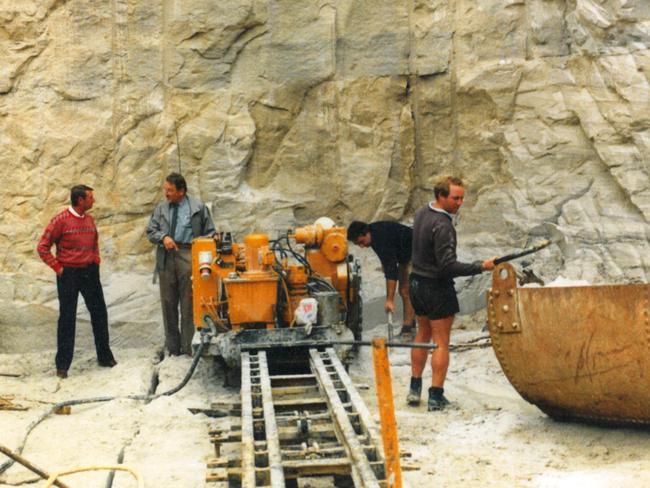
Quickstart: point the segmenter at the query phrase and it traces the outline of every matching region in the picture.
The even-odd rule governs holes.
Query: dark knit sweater
[[[57,273],[64,267],[82,267],[92,263],[99,264],[100,260],[98,244],[98,233],[93,218],[87,214],[79,218],[72,213],[69,208],[54,217],[47,226],[37,246],[37,251],[42,260]],[[56,258],[51,252],[51,246],[56,243]]]
[[[464,263],[457,261],[456,250],[457,241],[456,234],[451,218],[447,214],[432,210],[428,204],[416,211],[413,230],[412,272],[418,275],[435,279],[445,280],[460,276],[474,275],[482,272],[482,262]]]
[[[384,273],[386,279],[398,281],[398,265],[410,262],[411,258],[412,236],[412,228],[399,223],[391,221],[378,221],[369,224],[371,239],[370,246],[375,252],[381,261]]]

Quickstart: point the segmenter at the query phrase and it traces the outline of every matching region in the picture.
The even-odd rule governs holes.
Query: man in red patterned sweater
[[[72,361],[74,349],[77,305],[79,293],[82,295],[90,314],[98,362],[101,367],[112,367],[117,364],[109,346],[108,317],[99,272],[100,257],[98,243],[98,234],[93,218],[85,212],[92,208],[94,202],[93,189],[85,184],[72,187],[70,196],[71,206],[54,217],[47,226],[37,246],[37,251],[43,261],[54,270],[57,276],[57,287],[59,303],[59,315],[57,333],[56,375],[65,379]],[[51,246],[56,243],[56,258],[51,252]]]

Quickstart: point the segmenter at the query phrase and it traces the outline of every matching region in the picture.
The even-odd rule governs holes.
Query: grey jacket
[[[412,271],[418,275],[440,280],[448,280],[458,276],[465,276],[478,274],[482,272],[482,261],[477,261],[470,263],[462,263],[457,260],[456,251],[457,240],[456,233],[450,217],[442,213],[432,210],[427,204],[416,212],[413,230]]]
[[[156,258],[156,266],[155,271],[158,272],[163,267],[166,252],[162,242],[163,238],[170,233],[170,203],[166,201],[159,204],[155,209],[151,217],[146,230],[148,239],[152,243],[157,245]],[[211,236],[215,234],[215,227],[209,211],[205,204],[196,198],[187,195],[190,208],[190,220],[192,228],[193,237]]]

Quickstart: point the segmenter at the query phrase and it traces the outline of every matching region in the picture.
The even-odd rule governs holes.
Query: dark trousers
[[[159,271],[160,289],[160,294],[165,335],[165,345],[170,354],[175,355],[183,354],[192,355],[191,344],[194,332],[192,296],[192,261],[191,248],[181,248],[177,251],[167,251],[163,265]],[[179,307],[180,309],[180,329],[179,326]]]
[[[57,287],[59,302],[59,316],[57,334],[57,341],[56,368],[62,370],[68,370],[73,359],[76,327],[76,316],[78,299],[80,292],[83,297],[87,308],[90,313],[96,351],[98,361],[103,364],[107,364],[114,360],[109,344],[108,318],[99,272],[99,265],[93,264],[82,268],[66,267],[61,275],[57,277]]]

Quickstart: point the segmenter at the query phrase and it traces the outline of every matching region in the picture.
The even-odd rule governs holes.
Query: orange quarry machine
[[[195,346],[208,335],[210,343],[203,353],[215,357],[228,368],[236,370],[242,350],[260,349],[270,351],[266,354],[280,366],[282,362],[293,363],[299,355],[313,345],[327,345],[328,341],[361,338],[362,306],[360,294],[360,266],[348,253],[346,229],[335,225],[330,218],[320,218],[313,224],[290,231],[272,241],[267,234],[246,234],[243,243],[233,242],[230,233],[222,233],[218,239],[206,238],[195,239],[192,245],[193,289],[193,312],[196,330]],[[348,351],[342,348],[340,354],[344,360]]]

